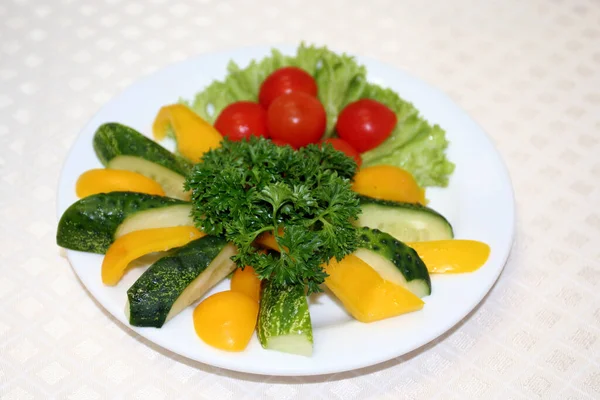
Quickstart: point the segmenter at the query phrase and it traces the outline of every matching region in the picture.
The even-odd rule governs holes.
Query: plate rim
[[[361,64],[373,63],[398,72],[407,78],[427,88],[441,98],[445,102],[453,105],[462,117],[469,121],[487,143],[492,151],[500,168],[501,173],[509,192],[510,202],[506,205],[509,213],[512,217],[509,222],[509,229],[508,246],[503,252],[499,269],[494,278],[488,281],[485,288],[472,307],[466,307],[450,326],[444,326],[432,334],[428,334],[426,339],[419,342],[409,350],[399,354],[395,354],[365,363],[354,363],[345,368],[336,368],[332,370],[320,370],[315,372],[305,371],[300,372],[288,371],[273,372],[273,370],[260,370],[235,367],[226,362],[216,362],[196,359],[173,349],[144,334],[141,329],[129,325],[111,312],[103,302],[94,294],[92,289],[87,285],[75,266],[72,259],[78,251],[66,250],[67,258],[78,279],[83,285],[85,289],[104,310],[126,328],[158,346],[168,351],[197,362],[207,365],[234,371],[257,375],[288,376],[308,376],[323,375],[362,369],[370,366],[374,366],[417,350],[437,339],[445,333],[450,331],[480,306],[498,280],[504,269],[514,244],[516,228],[516,205],[514,188],[512,183],[507,165],[490,135],[464,110],[449,96],[441,90],[422,79],[401,68],[378,60],[374,58],[361,56],[346,52],[357,59]],[[59,175],[56,203],[57,219],[58,221],[66,208],[61,200],[62,187],[68,162],[75,153],[77,143],[98,117],[105,111],[108,106],[125,93],[146,82],[150,82],[158,75],[169,69],[206,58],[227,55],[234,57],[236,53],[247,52],[254,52],[256,58],[269,53],[271,49],[276,48],[286,53],[295,50],[297,46],[284,45],[264,45],[239,47],[199,54],[182,61],[170,64],[136,80],[121,90],[105,103],[89,118],[87,123],[80,129],[64,159]],[[451,160],[458,164],[459,160]]]

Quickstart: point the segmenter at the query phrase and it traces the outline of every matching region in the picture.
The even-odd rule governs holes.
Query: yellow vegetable
[[[159,184],[153,180],[141,174],[135,172],[123,170],[103,169],[93,169],[83,173],[78,179],[76,185],[76,193],[78,197],[86,197],[94,194],[118,191],[126,191],[144,193],[163,196],[166,194]]]
[[[329,263],[324,269],[329,275],[324,282],[327,286],[342,303],[348,312],[356,319],[362,322],[371,322],[414,311],[420,310],[424,304],[422,300],[407,289],[394,283],[385,280],[370,266],[355,255],[350,255],[338,262],[333,258]]]
[[[430,273],[458,273],[473,272],[482,266],[488,259],[490,252],[490,247],[486,244],[482,242],[470,240],[441,240],[439,241],[431,241],[408,243],[406,244],[413,248],[418,254],[425,264]]]
[[[104,258],[101,270],[102,280],[105,285],[116,285],[120,280],[124,274],[129,263],[142,256],[153,252],[166,251],[173,248],[182,246],[193,240],[205,235],[194,227],[188,226],[176,226],[178,227],[159,228],[140,230],[129,233],[120,237],[113,242],[109,248]]]
[[[268,231],[270,232],[265,232],[259,236],[256,240],[256,244],[257,244],[268,249],[274,250],[279,252],[280,250],[279,246],[272,231]],[[282,236],[284,232],[284,229],[279,229],[279,235]]]
[[[385,165],[379,165],[360,169],[355,176],[352,189],[359,194],[374,198],[402,202],[425,204],[425,198],[424,191],[417,183],[412,175],[407,171],[401,168]]]
[[[231,291],[242,293],[248,296],[258,302],[260,298],[261,282],[254,270],[251,266],[246,266],[243,270],[239,268],[235,271],[231,280]]]
[[[227,351],[241,351],[245,349],[251,339],[256,325],[259,308],[258,303],[246,295],[235,291],[225,291],[214,294],[202,301],[195,309],[193,315],[194,327],[197,335],[208,345]]]
[[[198,162],[204,153],[211,149],[218,148],[222,139],[221,135],[215,128],[186,106],[181,104],[173,104],[161,108],[153,124],[153,135],[155,139],[160,140],[165,138],[168,126],[170,125],[175,135],[177,143],[177,150],[183,156],[193,162]]]

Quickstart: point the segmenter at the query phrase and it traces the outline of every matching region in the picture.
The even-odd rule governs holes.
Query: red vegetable
[[[368,99],[361,99],[346,106],[339,115],[336,125],[336,130],[339,136],[347,142],[355,149],[361,153],[372,149],[378,146],[387,139],[397,124],[397,116],[393,111],[383,104],[374,100]]]
[[[231,104],[224,108],[215,122],[214,127],[224,136],[234,141],[249,137],[251,135],[267,137],[266,111],[259,104],[248,101],[240,101]]]
[[[302,147],[309,144],[318,142],[325,130],[326,126],[326,114],[324,108],[317,98],[303,92],[292,92],[278,97],[270,106],[267,113],[267,124],[268,130],[272,138],[289,144],[295,148]]]
[[[354,159],[360,169],[362,163],[362,159],[358,151],[353,148],[350,144],[343,140],[338,138],[331,138],[323,141],[323,143],[328,143],[332,145],[335,149],[340,151],[344,153],[349,157]]]
[[[316,98],[318,89],[315,81],[313,77],[302,69],[295,67],[285,67],[277,70],[267,77],[261,86],[259,93],[259,102],[266,110],[276,98],[284,94],[295,92],[304,92]]]

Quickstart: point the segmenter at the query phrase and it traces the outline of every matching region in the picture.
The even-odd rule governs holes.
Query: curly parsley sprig
[[[355,162],[329,145],[320,146],[310,145],[295,151],[287,146],[277,146],[262,138],[251,137],[248,141],[233,142],[225,139],[220,148],[207,152],[186,180],[185,189],[192,191],[193,215],[197,226],[208,234],[223,235],[237,246],[240,252],[232,259],[241,267],[251,264],[261,279],[269,278],[282,285],[302,283],[307,286],[309,293],[320,291],[319,286],[327,276],[320,265],[335,257],[339,260],[357,248],[357,233],[351,222],[360,212],[358,197],[351,189],[350,181],[356,170]],[[253,243],[264,232],[273,232],[281,253],[262,254]]]

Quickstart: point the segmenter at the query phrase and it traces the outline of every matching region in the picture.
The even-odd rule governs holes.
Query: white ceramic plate
[[[135,331],[156,344],[181,355],[211,365],[244,372],[272,375],[313,375],[345,371],[379,363],[407,353],[438,337],[466,316],[483,298],[501,273],[511,247],[514,228],[514,204],[512,188],[507,171],[497,151],[481,128],[445,95],[402,71],[359,56],[357,60],[367,66],[370,80],[390,87],[415,105],[431,123],[437,123],[446,130],[451,143],[447,156],[457,165],[449,186],[444,189],[428,189],[427,194],[431,206],[447,217],[454,227],[456,238],[474,239],[488,243],[492,250],[488,261],[479,271],[469,274],[432,277],[433,294],[424,299],[427,305],[421,311],[374,323],[365,324],[355,321],[327,295],[319,295],[309,300],[314,332],[314,354],[310,358],[263,350],[255,336],[246,350],[240,353],[230,353],[218,350],[203,343],[194,333],[191,306],[160,329],[130,327]],[[150,136],[152,120],[161,106],[174,102],[181,97],[188,98],[214,80],[223,78],[230,58],[243,66],[252,59],[268,55],[269,47],[256,47],[201,56],[167,68],[133,85],[103,107],[81,132],[67,158],[59,181],[58,200],[58,216],[77,200],[74,190],[77,177],[88,169],[102,167],[92,148],[92,135],[101,123],[112,121],[121,122]],[[67,250],[69,261],[82,282],[103,307],[128,327],[124,312],[127,289],[142,272],[143,268],[134,269],[115,287],[106,287],[101,283],[100,272],[102,256]],[[230,282],[224,281],[209,294],[228,289]],[[295,48],[283,47],[282,51],[293,55]]]

